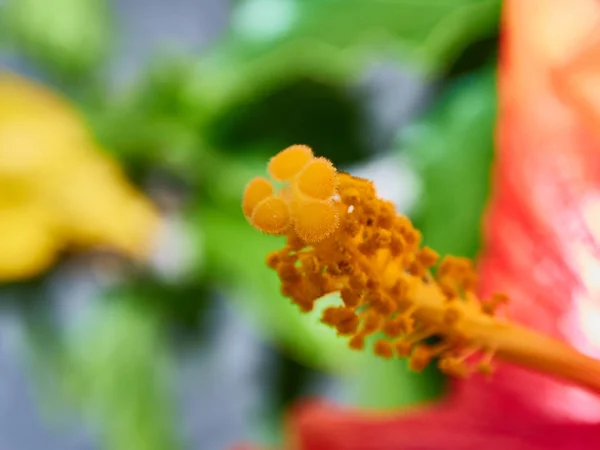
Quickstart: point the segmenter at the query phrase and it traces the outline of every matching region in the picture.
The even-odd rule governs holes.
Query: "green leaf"
[[[119,155],[127,155],[133,164],[174,160],[175,170],[181,174],[192,168],[185,177],[191,179],[202,170],[198,148],[205,147],[219,150],[235,150],[237,155],[257,149],[279,148],[291,142],[304,142],[325,150],[337,148],[334,160],[338,163],[347,155],[353,155],[350,162],[365,154],[365,143],[361,133],[362,110],[345,87],[374,59],[392,56],[400,63],[415,62],[428,74],[443,72],[471,42],[497,32],[499,9],[499,0],[347,0],[298,1],[290,0],[253,0],[245,3],[234,13],[234,29],[206,54],[195,61],[164,58],[146,73],[144,81],[127,97],[108,109],[99,130]],[[288,20],[270,16],[282,9],[291,8],[292,19],[281,33],[262,39],[253,39],[238,25],[240,12],[263,22],[261,26],[270,27],[273,20]],[[262,2],[262,10],[246,6]],[[100,108],[94,105],[95,116]]]
[[[454,56],[453,51],[479,34],[488,32],[496,27],[500,4],[499,0],[357,0],[283,1],[278,0],[277,4],[286,4],[285,8],[279,7],[279,23],[287,24],[287,30],[282,26],[280,34],[272,34],[272,39],[252,39],[252,33],[244,32],[244,28],[238,26],[237,35],[255,45],[248,46],[248,52],[251,56],[264,47],[298,39],[309,39],[328,44],[339,49],[363,47],[373,50],[378,48],[396,50],[409,56],[422,57],[437,65]],[[268,9],[274,11],[274,0],[248,0],[243,4],[263,4],[263,11],[256,9],[253,13],[257,16]],[[263,20],[263,27],[273,27],[272,21]]]
[[[110,39],[109,16],[105,0],[8,0],[3,7],[2,25],[8,38],[16,49],[26,54],[40,64],[62,75],[77,76],[88,72],[97,67],[106,55]]]
[[[444,388],[443,377],[434,365],[430,365],[422,372],[418,373],[411,370],[408,366],[408,360],[386,360],[369,353],[361,370],[357,370],[352,376],[351,381],[355,391],[354,398],[355,403],[365,408],[388,409],[420,403],[440,397]]]
[[[487,69],[478,73],[461,79],[454,84],[425,118],[402,134],[399,143],[400,150],[406,151],[412,162],[420,173],[423,185],[421,200],[415,223],[422,232],[426,243],[442,254],[449,253],[472,257],[476,255],[480,242],[480,227],[481,215],[488,195],[490,170],[494,145],[493,132],[496,114],[496,82],[493,70]]]
[[[498,26],[500,0],[325,0],[321,1],[284,1],[291,9],[288,28],[270,39],[254,40],[242,30],[236,30],[199,63],[196,75],[190,80],[189,93],[202,98],[214,109],[225,108],[239,100],[253,98],[270,88],[292,78],[309,77],[320,82],[333,83],[345,82],[363,69],[370,60],[387,55],[399,60],[416,62],[428,72],[439,72],[448,67],[469,43],[495,32]],[[268,0],[251,0],[266,3],[265,10],[274,7]],[[266,19],[263,26],[272,26]]]

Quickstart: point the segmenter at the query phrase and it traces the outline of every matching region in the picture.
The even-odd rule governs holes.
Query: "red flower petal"
[[[591,85],[580,81],[590,79],[592,72],[600,78],[600,45],[600,4],[592,0],[565,2],[561,0],[517,0],[508,3],[505,10],[505,42],[500,79],[500,114],[494,195],[487,221],[487,248],[481,260],[481,272],[484,294],[501,289],[513,297],[511,317],[570,342],[586,354],[600,356],[600,319],[600,142],[598,138],[600,102],[600,84],[595,86],[596,96],[591,95]],[[593,420],[600,418],[600,399],[545,377],[514,368],[503,368],[495,377],[493,385],[497,396],[528,399],[528,407],[552,417]],[[583,70],[588,74],[584,77],[578,76]]]
[[[451,403],[403,416],[383,417],[363,412],[352,412],[319,402],[308,402],[297,407],[292,413],[290,431],[293,437],[292,450],[467,450],[474,449],[497,450],[546,450],[551,449],[570,450],[596,448],[600,440],[600,428],[594,426],[547,422],[517,415],[508,420],[493,412],[493,405],[488,405],[491,415],[476,415],[465,416],[455,413]]]

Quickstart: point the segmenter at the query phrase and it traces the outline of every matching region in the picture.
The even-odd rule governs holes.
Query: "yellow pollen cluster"
[[[438,264],[438,253],[421,245],[421,236],[407,217],[398,214],[392,203],[378,198],[371,181],[338,172],[328,159],[315,157],[309,147],[294,145],[274,156],[268,164],[268,171],[271,178],[284,184],[278,191],[267,178],[257,177],[250,181],[244,194],[243,211],[249,222],[260,231],[275,235],[287,235],[286,246],[266,256],[267,265],[276,271],[281,281],[281,292],[306,312],[311,311],[318,299],[332,292],[340,292],[342,305],[324,309],[321,321],[336,329],[339,335],[348,337],[350,347],[357,350],[365,348],[366,338],[374,336],[374,353],[385,358],[408,357],[413,370],[421,370],[436,358],[441,371],[458,376],[464,376],[476,369],[486,373],[492,372],[490,362],[496,350],[493,330],[502,326],[502,319],[495,317],[496,309],[507,301],[506,296],[498,295],[487,301],[480,300],[475,293],[476,278],[471,262],[464,258],[447,256]],[[469,360],[474,354],[482,354],[477,364]]]
[[[310,148],[303,145],[292,145],[272,158],[267,166],[270,177],[275,181],[283,183],[283,187],[277,191],[269,179],[262,177],[256,177],[249,182],[244,193],[242,208],[247,219],[254,227],[265,233],[273,235],[283,235],[291,231],[305,242],[317,242],[326,238],[337,228],[339,221],[338,207],[334,197],[337,191],[336,168],[326,158],[315,158]]]

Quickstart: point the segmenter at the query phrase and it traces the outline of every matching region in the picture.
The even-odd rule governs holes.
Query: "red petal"
[[[493,405],[489,405],[491,416],[473,415],[467,416],[456,413],[451,404],[447,404],[407,415],[387,416],[349,411],[320,402],[308,402],[297,406],[291,416],[289,430],[294,442],[289,448],[295,450],[458,450],[476,449],[497,450],[558,450],[596,448],[600,442],[600,428],[595,426],[552,423],[532,420],[532,418],[518,415],[508,420],[493,413]]]
[[[588,83],[595,76],[600,78],[600,6],[595,0],[580,0],[569,2],[562,0],[514,0],[505,4],[505,37],[500,75],[500,110],[494,195],[490,207],[486,229],[487,249],[480,262],[484,294],[500,290],[512,295],[511,314],[513,318],[568,341],[590,355],[600,357],[600,311],[600,133],[600,84]],[[513,368],[503,368],[495,378],[493,385],[497,395],[517,400],[526,397],[531,408],[554,417],[593,420],[600,418],[600,399],[544,377]]]

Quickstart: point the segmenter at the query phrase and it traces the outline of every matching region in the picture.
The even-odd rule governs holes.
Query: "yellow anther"
[[[382,339],[375,342],[374,347],[374,353],[379,356],[388,359],[392,358],[394,351],[391,343]]]
[[[344,222],[342,228],[342,232],[348,236],[349,238],[353,238],[355,237],[360,233],[361,229],[361,225],[358,221],[351,218]]]
[[[312,254],[308,253],[303,253],[305,254],[300,254],[298,260],[303,270],[306,274],[310,273],[314,273],[322,270],[321,266],[318,259]]]
[[[410,288],[410,284],[404,278],[398,279],[396,273],[396,277],[391,284],[390,291],[390,295],[394,298],[406,298],[409,292]]]
[[[392,233],[385,229],[379,229],[372,234],[371,238],[376,248],[379,249],[389,248],[392,238]]]
[[[373,291],[368,298],[368,300],[370,305],[373,310],[383,317],[387,317],[396,311],[397,307],[396,303],[392,300],[383,295],[377,291]]]
[[[271,158],[268,165],[268,171],[271,177],[278,181],[290,181],[313,157],[313,153],[309,146],[302,145],[292,145]]]
[[[406,314],[402,314],[398,319],[398,322],[401,333],[405,334],[406,335],[410,335],[414,330],[414,320],[411,316]]]
[[[494,368],[492,364],[492,360],[496,352],[495,350],[489,349],[484,352],[483,356],[477,365],[477,371],[487,377],[490,377],[494,370]]]
[[[272,269],[276,269],[277,267],[282,261],[281,255],[277,252],[273,251],[268,254],[265,261],[268,267]]]
[[[413,350],[409,360],[409,365],[412,370],[419,372],[423,370],[427,366],[431,360],[432,356],[430,349],[425,345],[416,345]]]
[[[356,292],[360,292],[365,289],[367,285],[368,279],[367,275],[362,271],[357,271],[350,276],[348,280],[348,287]]]
[[[405,358],[410,356],[412,351],[413,345],[413,343],[405,340],[401,340],[395,343],[395,348],[397,355],[401,358]]]
[[[250,219],[255,208],[261,201],[273,194],[273,186],[269,180],[263,177],[255,177],[247,184],[243,195],[242,206],[243,212],[247,219]]]
[[[361,332],[366,335],[371,334],[375,332],[380,328],[382,320],[381,316],[371,311],[369,311],[365,316],[362,324],[362,328]]]
[[[464,378],[469,375],[469,370],[466,364],[461,360],[457,358],[451,356],[447,356],[440,359],[438,363],[438,367],[443,373],[459,378]]]
[[[344,288],[340,291],[340,295],[346,307],[352,308],[358,306],[361,299],[357,292],[349,288]]]
[[[293,182],[295,187],[301,195],[304,195],[312,198],[324,200],[328,199],[333,196],[336,192],[337,181],[336,176],[336,169],[330,161],[321,157],[312,160],[307,163],[297,175]]]
[[[285,262],[278,265],[277,270],[280,279],[285,283],[298,283],[301,279],[301,275],[299,271],[292,262]]]
[[[360,194],[358,189],[352,187],[348,187],[340,191],[341,200],[346,204],[350,206],[354,206],[354,205],[358,204],[360,198]]]
[[[392,238],[391,240],[389,249],[392,257],[396,258],[402,255],[406,247],[406,243],[404,237],[400,233],[392,234]]]
[[[335,327],[340,335],[351,335],[355,333],[359,324],[359,320],[352,310],[344,307],[330,307],[325,309],[322,316],[322,322],[328,325]]]
[[[444,317],[443,319],[445,323],[451,326],[457,323],[461,317],[461,313],[460,308],[456,305],[449,305],[444,312]]]
[[[419,263],[423,268],[427,270],[431,268],[431,267],[435,265],[439,257],[438,253],[432,249],[428,247],[424,247],[419,250],[417,255],[417,259]]]
[[[357,334],[352,337],[349,341],[349,347],[354,350],[361,350],[364,348],[365,344],[365,339],[364,335],[360,334]]]
[[[484,312],[488,314],[493,315],[496,311],[499,306],[506,305],[508,302],[508,297],[504,294],[498,293],[494,294],[490,300],[482,303],[482,307]]]
[[[251,221],[254,227],[267,234],[276,235],[282,235],[291,227],[291,215],[289,206],[281,197],[271,196],[259,202],[255,207],[252,214]]]
[[[390,337],[397,337],[403,334],[403,327],[400,319],[395,319],[391,319],[386,322],[383,327],[382,331]]]

